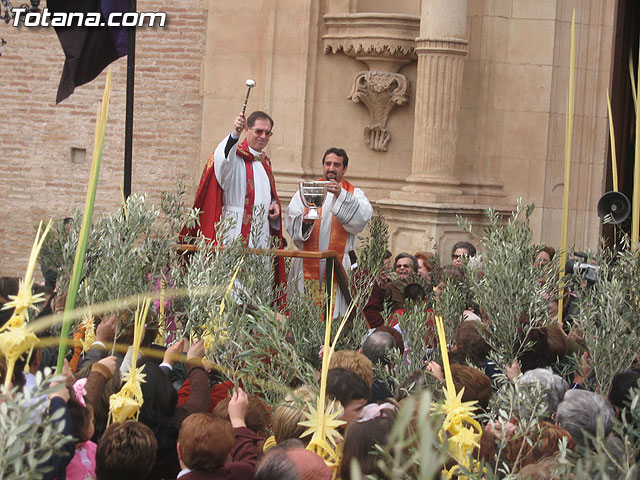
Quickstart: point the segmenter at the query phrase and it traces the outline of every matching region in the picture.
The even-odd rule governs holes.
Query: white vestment
[[[234,225],[229,231],[224,240],[225,244],[232,239],[240,235],[241,231],[246,191],[246,169],[244,159],[236,154],[239,140],[235,140],[234,144],[229,151],[229,155],[225,157],[225,148],[229,140],[229,135],[218,145],[214,153],[214,165],[216,177],[223,190],[222,206],[222,218],[230,218],[234,219]],[[254,208],[261,206],[265,209],[262,224],[259,230],[259,238],[254,238],[252,229],[248,245],[257,248],[268,248],[270,237],[268,212],[272,199],[271,188],[268,176],[261,161],[252,161],[255,190]],[[252,154],[256,156],[261,153],[249,147]],[[275,220],[272,225],[279,229],[279,221]]]
[[[361,189],[354,188],[354,194],[348,193],[343,187],[337,199],[332,193],[328,193],[322,209],[322,217],[320,225],[319,244],[319,251],[327,250],[329,246],[333,216],[335,216],[348,233],[342,264],[346,272],[350,271],[351,263],[348,252],[355,249],[357,240],[357,234],[364,230],[373,213],[372,207]],[[309,237],[316,224],[312,225],[303,230],[303,217],[305,209],[298,190],[293,196],[284,216],[285,227],[299,250],[304,250],[304,243]],[[293,258],[288,279],[288,287],[290,291],[296,287],[300,292],[304,291],[304,278],[302,258]],[[335,318],[345,313],[348,306],[345,299],[338,289],[333,316]],[[320,278],[323,278],[326,265],[326,260],[320,260]]]

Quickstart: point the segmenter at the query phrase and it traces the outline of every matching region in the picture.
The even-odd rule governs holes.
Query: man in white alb
[[[220,143],[214,152],[214,165],[216,177],[222,189],[222,218],[232,217],[235,225],[228,234],[230,239],[242,234],[250,247],[265,248],[269,246],[270,230],[279,231],[281,227],[280,204],[277,195],[269,158],[263,151],[272,135],[273,121],[266,113],[257,111],[251,114],[247,119],[241,114],[235,119],[233,132]],[[253,218],[253,209],[262,207],[265,214],[259,233],[259,238],[252,238],[251,225]],[[243,130],[247,131],[245,141],[239,144],[239,137]]]
[[[200,209],[200,225],[190,230],[185,227],[181,233],[181,238],[187,239],[201,233],[210,240],[226,242],[238,236],[242,236],[249,247],[269,248],[271,238],[282,240],[282,228],[281,207],[277,192],[269,158],[263,151],[273,133],[273,120],[266,112],[255,111],[247,118],[241,113],[235,118],[233,130],[217,147],[209,159],[203,173],[193,207]],[[217,239],[215,227],[221,218],[233,218],[234,224],[224,239]],[[275,284],[284,283],[284,264],[281,258],[275,258]],[[254,218],[254,209],[261,207],[264,212],[259,228],[251,229]],[[245,140],[239,144],[240,136],[244,130],[246,134]]]
[[[346,152],[339,148],[330,148],[324,154],[322,163],[325,180],[330,182],[327,188],[327,196],[321,211],[321,220],[307,220],[303,218],[306,211],[301,199],[299,191],[294,194],[284,217],[285,226],[298,249],[311,251],[336,250],[342,260],[342,264],[346,271],[350,271],[351,263],[349,253],[355,249],[358,234],[365,228],[373,213],[373,209],[362,190],[355,187],[343,178],[347,170],[349,160]],[[326,260],[297,259],[292,260],[288,284],[289,289],[296,288],[300,291],[304,290],[305,283],[324,281]],[[348,306],[343,296],[338,292],[336,296],[334,317],[344,314]]]

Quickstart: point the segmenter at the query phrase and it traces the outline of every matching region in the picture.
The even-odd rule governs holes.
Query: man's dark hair
[[[417,283],[411,283],[405,287],[403,292],[405,301],[423,302],[426,296],[425,290],[423,286]]]
[[[367,337],[362,347],[362,353],[375,364],[388,364],[389,362],[386,354],[387,350],[395,347],[395,341],[392,335],[389,333],[381,331],[375,331]]]
[[[417,273],[419,267],[418,264],[416,257],[406,252],[402,252],[397,255],[396,256],[394,260],[394,269],[400,259],[404,258],[408,258],[411,260],[412,270],[413,268],[413,273]]]
[[[628,409],[632,399],[632,389],[636,389],[640,388],[638,383],[640,379],[640,372],[631,370],[617,372],[612,379],[611,388],[608,397],[611,405],[621,410],[624,408]]]
[[[349,159],[347,154],[345,150],[340,148],[334,147],[330,147],[332,148],[327,149],[324,154],[322,160],[323,165],[325,159],[328,154],[334,154],[342,158],[343,160],[343,167],[347,168]]]
[[[462,364],[468,357],[476,367],[482,368],[486,361],[490,351],[490,347],[480,332],[478,325],[475,321],[464,321],[459,323],[455,330],[455,343],[457,347],[457,353],[458,361]]]
[[[542,248],[537,252],[536,253],[536,258],[539,253],[544,252],[549,256],[550,260],[553,260],[554,257],[556,252],[554,248],[550,246],[546,246]]]
[[[109,426],[98,443],[96,455],[96,475],[98,480],[135,480],[146,477],[151,470],[155,462],[157,445],[155,437],[150,428],[138,421],[127,421],[123,423],[114,423]]]
[[[467,250],[469,257],[474,257],[476,254],[476,250],[475,246],[471,243],[466,241],[458,241],[460,242],[456,242],[452,248],[451,252],[452,258],[457,249],[460,248]]]
[[[368,399],[370,395],[370,389],[364,380],[358,375],[350,371],[343,368],[333,368],[328,371],[326,392],[328,397],[336,399],[345,407],[353,400],[362,399]]]
[[[265,119],[269,120],[271,127],[272,130],[274,126],[274,122],[273,120],[266,112],[260,111],[255,111],[251,113],[247,119],[247,124],[248,128],[252,128],[257,120],[260,119]]]
[[[452,283],[457,284],[461,283],[464,279],[464,274],[461,268],[455,265],[445,265],[440,268],[436,276],[436,285],[440,283],[446,283],[449,279]]]
[[[543,368],[553,365],[557,358],[551,353],[547,339],[548,333],[545,328],[534,328],[528,329],[529,320],[529,316],[523,312],[520,317],[520,326],[518,330],[518,340],[521,341],[521,345],[529,345],[529,347],[519,355],[519,361],[521,365],[521,371],[524,373],[529,370],[537,368]]]

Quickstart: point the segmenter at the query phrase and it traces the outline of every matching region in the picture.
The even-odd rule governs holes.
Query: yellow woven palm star
[[[303,412],[307,420],[299,422],[299,425],[309,427],[300,436],[301,438],[313,434],[312,442],[324,435],[327,441],[335,446],[341,437],[340,433],[336,429],[347,422],[339,419],[343,413],[343,409],[336,404],[333,399],[325,411],[323,415],[319,415],[315,406],[311,403],[307,403],[307,410]]]
[[[83,320],[82,324],[85,330],[84,337],[80,340],[83,348],[83,353],[88,351],[95,341],[96,340],[96,336],[94,320],[94,315],[86,315]]]
[[[437,315],[436,323],[441,351],[446,384],[443,390],[445,397],[444,403],[440,405],[434,405],[433,409],[445,414],[445,418],[441,429],[438,434],[441,441],[446,443],[450,454],[459,463],[450,469],[442,471],[449,478],[453,477],[460,465],[470,470],[476,470],[480,465],[474,461],[473,454],[474,448],[478,447],[482,433],[482,429],[480,425],[473,417],[476,401],[463,402],[464,387],[456,393],[449,362],[446,339],[442,318]],[[457,478],[465,479],[465,476],[461,475]]]
[[[444,404],[435,406],[435,408],[446,415],[441,429],[438,434],[441,441],[446,444],[451,455],[459,464],[445,471],[449,479],[455,474],[460,465],[470,470],[476,469],[479,465],[474,460],[472,455],[475,448],[478,448],[482,432],[481,426],[473,417],[475,401],[471,402],[462,402],[463,389],[457,394],[449,392],[447,388],[444,388],[445,398]],[[457,478],[465,479],[464,475]]]
[[[15,308],[12,318],[15,323],[15,317],[22,317],[23,320],[26,320],[25,316],[30,308],[43,299],[44,294],[32,294],[33,274],[38,256],[45,238],[51,227],[51,220],[50,220],[41,236],[42,222],[39,225],[29,259],[25,276],[23,280],[20,279],[18,295],[9,295],[10,301],[3,306],[3,309]]]
[[[9,321],[0,329],[0,351],[6,359],[7,371],[5,379],[5,386],[9,385],[15,367],[15,363],[22,354],[32,349],[39,341],[35,334],[26,327],[28,310],[42,298],[41,294],[33,295],[31,288],[33,283],[33,273],[39,253],[45,238],[51,226],[50,220],[41,236],[42,221],[39,225],[30,255],[26,273],[24,279],[20,282],[18,295],[8,297],[12,300],[6,304],[4,308],[16,308]]]
[[[140,387],[140,383],[144,383],[146,375],[142,372],[145,366],[137,367],[137,368],[133,365],[131,365],[128,372],[124,374],[123,379],[125,380],[125,384],[123,388],[127,387],[127,390],[131,392],[136,398],[142,398],[142,392]]]
[[[121,391],[111,395],[109,399],[110,413],[113,422],[121,423],[127,420],[127,419],[135,417],[137,420],[137,415],[141,407],[143,402],[140,400],[123,395],[120,395]]]
[[[137,419],[140,409],[143,404],[143,396],[140,385],[141,383],[145,382],[145,374],[142,373],[144,366],[136,368],[137,359],[145,323],[151,299],[147,299],[143,302],[142,309],[139,304],[135,313],[133,342],[132,361],[128,371],[124,376],[125,383],[119,392],[111,395],[109,399],[109,407],[110,419],[116,422],[122,422],[129,418],[135,417]]]
[[[461,419],[472,418],[476,409],[474,405],[478,402],[476,401],[463,402],[462,398],[464,394],[464,386],[456,395],[455,391],[450,392],[448,388],[444,388],[445,400],[444,404],[435,406],[433,407],[446,415],[443,425],[443,429],[447,430],[452,427],[452,425],[459,423]]]
[[[480,447],[479,441],[480,439],[477,434],[478,432],[473,428],[462,427],[458,429],[457,433],[456,433],[449,438],[449,443],[455,457],[457,451],[458,457],[461,457],[468,452],[468,446],[472,445],[475,449]]]
[[[19,290],[17,295],[9,295],[10,301],[3,306],[3,309],[15,308],[13,316],[20,316],[26,314],[29,308],[33,308],[36,303],[38,303],[44,299],[44,293],[32,294],[31,285],[27,285],[23,280],[20,280]]]
[[[0,334],[0,350],[3,354],[6,360],[7,370],[5,381],[5,387],[11,381],[16,361],[26,352],[30,350],[40,342],[34,333],[29,330],[25,324],[14,328],[9,328]]]
[[[332,478],[336,478],[341,459],[341,455],[338,449],[338,440],[342,438],[337,428],[347,422],[337,419],[342,416],[343,410],[341,406],[332,401],[323,412],[319,411],[313,404],[307,402],[307,410],[303,412],[307,420],[299,422],[299,425],[309,427],[300,436],[301,438],[313,433],[311,440],[306,449],[315,453],[323,459],[332,472]],[[325,403],[320,401],[317,405],[320,407]]]
[[[125,383],[119,392],[111,395],[109,400],[111,416],[115,422],[122,422],[129,418],[135,417],[136,419],[140,409],[144,402],[140,384],[145,382],[145,375],[142,371],[144,367],[136,368],[133,364],[124,376]]]
[[[23,353],[29,350],[39,342],[37,336],[26,327],[26,324],[18,327],[6,330],[0,334],[0,348],[7,359],[14,358],[17,360]]]

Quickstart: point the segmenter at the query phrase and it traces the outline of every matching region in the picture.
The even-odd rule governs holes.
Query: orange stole
[[[336,217],[332,215],[331,231],[328,249],[337,251],[341,258],[343,257],[348,236],[348,233],[340,223]],[[320,275],[320,260],[316,259],[304,259],[303,265],[304,277],[305,280],[321,280]],[[319,243],[320,227],[322,219],[317,219],[310,236],[304,243],[304,250],[309,251],[319,251]],[[349,182],[343,179],[340,186],[352,195],[354,192],[354,186]],[[318,211],[322,217],[322,208]]]

